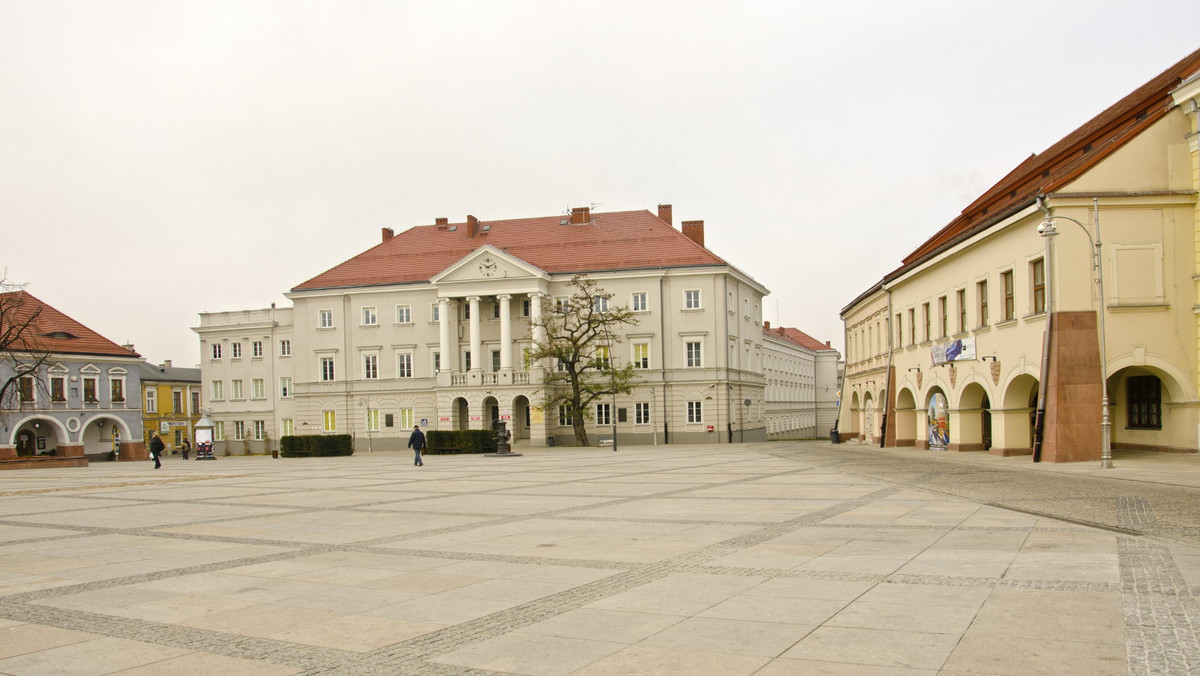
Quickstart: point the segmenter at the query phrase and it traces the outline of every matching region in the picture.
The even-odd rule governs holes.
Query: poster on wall
[[[931,396],[927,413],[928,419],[928,442],[930,450],[947,450],[949,443],[949,428],[947,400],[944,395],[939,392]]]
[[[937,366],[948,362],[952,362],[976,359],[975,340],[972,336],[963,339],[935,345],[931,347],[931,364]]]

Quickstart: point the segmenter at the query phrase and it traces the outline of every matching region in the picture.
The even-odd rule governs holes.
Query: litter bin
[[[547,446],[550,447],[554,447],[555,445],[555,437],[552,435],[548,436],[547,437]]]
[[[837,429],[833,428],[830,432],[830,437],[831,443],[836,444],[840,444],[840,437]]]

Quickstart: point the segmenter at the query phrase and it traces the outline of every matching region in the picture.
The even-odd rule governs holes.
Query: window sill
[[[982,325],[984,326],[979,326],[972,329],[971,333],[976,334],[983,333],[987,332],[991,330],[991,325]]]
[[[1007,319],[996,323],[995,326],[998,328],[1004,328],[1015,325],[1019,322],[1015,317],[1011,319]]]
[[[378,328],[381,326],[378,324],[363,324],[358,326],[358,328],[363,329],[373,329]]]

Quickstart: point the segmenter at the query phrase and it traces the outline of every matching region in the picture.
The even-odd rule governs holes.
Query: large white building
[[[402,448],[414,423],[433,429],[484,429],[497,419],[508,421],[515,442],[572,444],[571,424],[562,411],[543,411],[539,405],[545,364],[528,363],[523,354],[536,338],[530,322],[546,304],[571,294],[570,279],[585,273],[618,304],[629,305],[639,322],[626,328],[614,357],[618,366],[630,359],[641,377],[632,393],[595,406],[591,422],[598,438],[610,432],[614,414],[620,440],[637,443],[756,441],[767,439],[762,304],[767,288],[703,247],[704,221],[683,222],[681,232],[673,227],[671,205],[660,205],[656,215],[646,210],[597,214],[580,207],[565,216],[451,223],[446,218],[396,234],[385,227],[382,243],[290,290],[293,307],[203,314],[199,325],[205,404],[215,425],[219,451],[262,450],[265,438],[308,433],[352,433],[358,450]]]
[[[765,397],[767,404],[767,430],[769,439],[810,439],[827,436],[837,420],[839,354],[828,342],[823,343],[796,328],[786,327],[773,327],[766,322],[763,329],[764,339],[764,355],[763,366],[766,385]]]

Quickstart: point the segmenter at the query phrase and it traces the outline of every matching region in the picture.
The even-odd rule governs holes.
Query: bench
[[[599,442],[599,446],[606,446],[611,447],[614,443],[612,437],[604,437],[606,438],[601,438]]]

